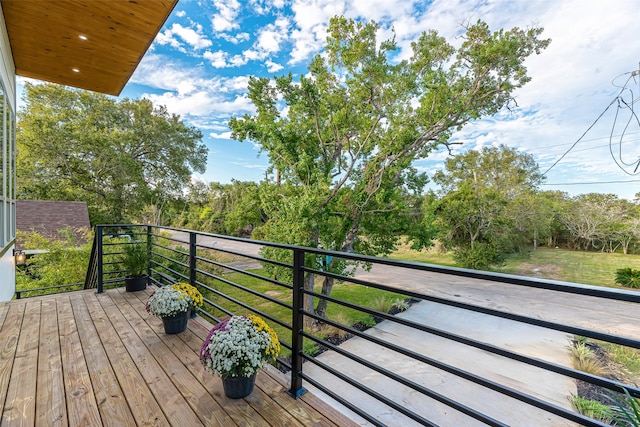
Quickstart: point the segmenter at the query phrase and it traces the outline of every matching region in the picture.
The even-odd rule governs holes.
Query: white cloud
[[[269,73],[275,73],[283,69],[285,67],[281,65],[270,60],[265,60],[265,64]]]
[[[212,138],[219,139],[226,139],[231,140],[231,131],[225,131],[227,132],[215,133],[211,133],[208,135]]]
[[[205,90],[201,90],[187,95],[181,95],[174,92],[166,92],[162,94],[145,94],[144,97],[150,99],[154,104],[166,106],[169,112],[180,115],[181,117],[196,116],[227,117],[237,114],[252,113],[256,110],[246,95],[238,95],[233,99],[229,99],[218,97],[213,93]]]
[[[203,54],[203,57],[209,61],[211,65],[215,68],[223,68],[227,66],[227,59],[228,55],[226,51],[218,50],[220,51],[212,52],[208,51]]]
[[[296,29],[292,31],[291,38],[294,45],[291,52],[289,64],[299,64],[321,50],[325,44],[326,36],[326,31],[330,18],[336,15],[343,15],[345,12],[345,4],[329,0],[294,0],[292,6],[294,26]]]
[[[222,33],[218,35],[218,37],[223,39],[224,40],[234,44],[238,44],[249,40],[250,39],[250,35],[249,34],[245,32],[241,32],[234,35],[231,35],[226,33]]]
[[[254,12],[260,15],[266,15],[274,9],[282,9],[285,5],[285,0],[250,0],[250,4]]]
[[[212,24],[214,31],[219,32],[227,32],[240,27],[236,20],[241,8],[241,3],[237,0],[213,0],[214,6],[218,9],[218,13],[213,15]]]
[[[182,44],[176,37],[176,36],[192,47],[197,50],[211,46],[212,42],[205,37],[201,32],[201,27],[196,30],[184,27],[178,23],[174,23],[171,28],[159,33],[156,39],[156,42],[162,45],[168,44],[175,48],[181,48]]]

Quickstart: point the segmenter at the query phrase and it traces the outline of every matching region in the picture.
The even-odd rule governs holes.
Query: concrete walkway
[[[370,335],[404,347],[418,353],[539,398],[571,410],[570,396],[577,393],[575,381],[480,350],[388,321],[384,321],[366,332]],[[430,389],[511,426],[569,426],[575,425],[536,408],[426,364],[421,363],[363,339],[355,337],[342,344],[342,348]],[[570,367],[569,335],[429,302],[420,302],[397,316],[443,330],[489,343],[519,353]],[[319,355],[319,360],[337,369],[437,425],[458,427],[484,424],[336,353],[330,351]],[[420,424],[391,409],[357,389],[329,374],[315,364],[304,363],[304,372],[341,395],[387,425],[402,427]],[[358,420],[363,425],[371,425],[310,385],[305,384],[313,393],[333,402],[338,408]]]

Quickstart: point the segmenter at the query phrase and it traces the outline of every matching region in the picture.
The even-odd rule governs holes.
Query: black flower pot
[[[127,292],[131,292],[140,291],[146,289],[148,276],[144,275],[142,276],[126,276],[124,280],[126,289]]]
[[[162,318],[165,331],[166,334],[175,334],[183,332],[186,330],[190,314],[189,311],[185,311],[176,315]]]
[[[256,372],[252,376],[248,377],[243,376],[229,377],[222,377],[223,386],[225,394],[228,398],[235,399],[243,398],[251,394],[254,388],[256,376]]]

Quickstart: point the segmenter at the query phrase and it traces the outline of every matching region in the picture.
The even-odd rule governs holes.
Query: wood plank
[[[276,402],[300,424],[306,426],[338,426],[330,418],[325,415],[328,410],[328,405],[323,402],[316,407],[311,406],[300,399],[294,399],[286,393],[287,387],[277,381],[275,377],[281,374],[275,367],[267,367],[258,385],[264,392],[272,396]]]
[[[36,400],[36,425],[41,426],[49,426],[64,427],[68,426],[66,407],[62,361],[60,346],[56,301],[52,299],[44,299],[42,303],[39,340],[38,365],[38,378]]]
[[[114,290],[112,297],[124,316],[128,319],[136,332],[156,358],[160,366],[164,368],[166,373],[180,392],[201,422],[206,425],[234,425],[236,424],[215,399],[210,395],[208,391],[194,376],[203,367],[197,366],[193,369],[193,363],[186,365],[183,361],[193,362],[197,360],[195,353],[190,351],[176,335],[167,335],[162,331],[160,335],[145,320],[149,320],[153,323],[158,324],[159,319],[149,316],[140,300],[135,297]],[[167,347],[172,344],[181,343],[177,352],[185,358],[181,359]],[[261,418],[256,414],[252,414],[251,422],[255,425],[260,425],[255,421]],[[177,407],[176,412],[181,413],[181,409]]]
[[[2,325],[3,325],[6,318],[7,314],[9,310],[9,304],[0,304],[0,329],[2,329]]]
[[[138,369],[160,405],[163,412],[170,424],[176,426],[193,426],[202,425],[197,416],[189,406],[186,401],[164,371],[162,367],[155,358],[153,354],[137,334],[134,328],[116,305],[112,304],[108,306],[103,305],[104,310],[122,339],[123,344],[135,362]],[[109,291],[111,297],[117,294],[117,289]],[[101,298],[100,303],[106,302],[105,298]]]
[[[6,399],[14,363],[15,354],[19,337],[19,333],[21,328],[25,309],[25,304],[7,304],[8,308],[6,317],[0,330],[0,408],[3,414],[6,403]]]
[[[71,301],[81,342],[84,349],[86,360],[90,361],[88,368],[102,420],[102,425],[109,427],[136,426],[135,420],[127,403],[108,358],[103,345],[109,345],[109,343],[102,344],[85,303],[85,299],[95,298],[95,294],[84,293],[72,296]]]
[[[312,408],[322,408],[321,412],[323,416],[339,426],[359,426],[356,422],[314,394],[307,392],[296,400],[303,402]],[[284,387],[288,389],[290,381],[283,376],[274,375],[273,378]]]
[[[93,298],[84,300],[102,342],[105,343],[104,348],[110,360],[110,365],[116,375],[125,398],[138,425],[143,426],[161,426],[165,427],[170,425],[145,380],[137,368],[136,363],[130,356],[120,338],[117,331],[104,310],[104,306],[114,305],[108,294],[101,294]]]
[[[37,365],[38,353],[38,341],[35,337],[39,336],[41,302],[32,302],[25,307],[24,316],[16,349],[12,372],[2,418],[2,425],[31,426],[35,425],[35,403],[37,370],[33,369]]]
[[[56,297],[59,318],[60,343],[62,351],[63,374],[65,385],[69,425],[83,427],[87,426],[100,425],[101,421],[99,412],[79,336],[69,297]]]

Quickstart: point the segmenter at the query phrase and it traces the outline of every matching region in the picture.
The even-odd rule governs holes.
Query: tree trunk
[[[303,306],[305,311],[310,313],[314,313],[314,296],[306,294],[304,296]],[[305,291],[314,291],[314,285],[315,277],[314,273],[305,273],[304,285]],[[316,321],[312,318],[304,315],[304,327],[309,328],[313,326]]]
[[[325,276],[322,287],[322,295],[330,295],[334,284],[334,278]],[[326,313],[328,302],[326,299],[321,298],[318,303],[315,313],[321,317],[326,318]]]

